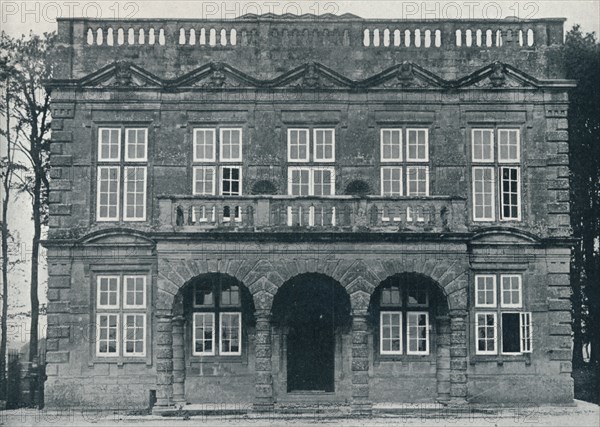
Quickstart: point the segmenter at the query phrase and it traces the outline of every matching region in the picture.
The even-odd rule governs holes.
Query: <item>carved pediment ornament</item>
[[[127,61],[118,61],[115,65],[115,79],[113,83],[114,86],[126,86],[124,87],[132,86],[133,82],[132,78],[131,63]]]
[[[425,87],[426,85],[423,81],[419,80],[415,73],[415,71],[412,63],[406,61],[401,64],[395,71],[394,78],[383,84],[384,87],[393,88]]]
[[[499,62],[492,63],[492,72],[489,77],[490,80],[493,87],[503,87],[506,83],[506,73],[503,64]]]
[[[233,87],[238,87],[241,85],[233,82],[226,73],[224,64],[220,62],[211,64],[210,73],[206,81],[202,81],[199,85],[200,87],[218,89],[218,88]]]
[[[307,65],[306,71],[304,73],[300,82],[297,86],[298,88],[311,89],[325,88],[329,88],[337,86],[323,78],[323,73],[318,69],[317,65],[313,61]]]

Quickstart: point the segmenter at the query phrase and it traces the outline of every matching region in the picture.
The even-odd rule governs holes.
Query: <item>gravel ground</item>
[[[151,416],[125,416],[108,412],[82,413],[75,410],[61,413],[31,410],[29,409],[0,412],[0,426],[54,426],[95,426],[150,426],[154,427],[187,426],[278,426],[282,425],[305,426],[325,425],[330,426],[436,426],[555,426],[600,427],[600,410],[598,405],[576,400],[576,407],[561,407],[547,406],[523,409],[507,408],[484,414],[480,412],[450,412],[430,413],[422,416],[416,413],[399,415],[383,414],[368,418],[333,418],[309,414],[294,417],[272,416],[268,418],[261,418],[253,416],[195,416],[188,419]]]

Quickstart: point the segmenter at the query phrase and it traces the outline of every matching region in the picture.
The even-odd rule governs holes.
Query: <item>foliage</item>
[[[600,238],[600,81],[598,74],[600,67],[600,47],[594,33],[583,34],[580,28],[577,24],[567,34],[563,52],[567,78],[578,80],[578,87],[570,92],[569,121],[569,143],[571,178],[570,196],[571,204],[571,220],[574,236],[577,240],[573,253],[571,275],[573,311],[574,349],[574,364],[580,366],[583,362],[581,346],[589,343],[591,347],[590,362],[598,363],[600,356],[600,280],[600,257],[598,245]]]

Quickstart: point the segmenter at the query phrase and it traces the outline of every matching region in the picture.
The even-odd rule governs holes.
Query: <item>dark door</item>
[[[332,322],[319,319],[313,321],[300,323],[290,326],[287,341],[287,385],[288,391],[315,391],[334,392],[334,330]]]

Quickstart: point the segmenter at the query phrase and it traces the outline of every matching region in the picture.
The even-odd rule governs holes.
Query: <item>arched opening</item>
[[[344,340],[348,341],[351,324],[351,306],[350,299],[346,291],[338,282],[327,276],[319,274],[302,274],[288,281],[280,288],[273,301],[272,318],[275,329],[274,360],[278,360],[280,376],[276,380],[280,393],[301,392],[337,392],[344,375],[343,370],[344,358],[348,360],[348,355],[343,356]],[[279,371],[274,366],[274,372]]]
[[[374,391],[373,395],[383,401],[394,402],[432,402],[438,400],[448,400],[450,396],[450,328],[447,299],[439,285],[427,276],[414,273],[404,273],[392,276],[381,282],[372,295],[368,311],[368,323],[373,340],[370,347],[373,354],[373,372],[370,384]],[[388,380],[394,376],[403,387],[395,386]]]
[[[240,281],[228,275],[219,273],[211,273],[197,276],[186,283],[175,297],[173,309],[174,318],[173,337],[174,390],[178,379],[183,390],[185,401],[189,403],[218,403],[251,402],[254,385],[253,375],[249,368],[249,360],[254,358],[253,340],[256,322],[254,314],[255,310],[252,296],[249,291]],[[236,385],[227,380],[232,372],[237,372]],[[181,336],[182,340],[176,340],[177,335]]]

